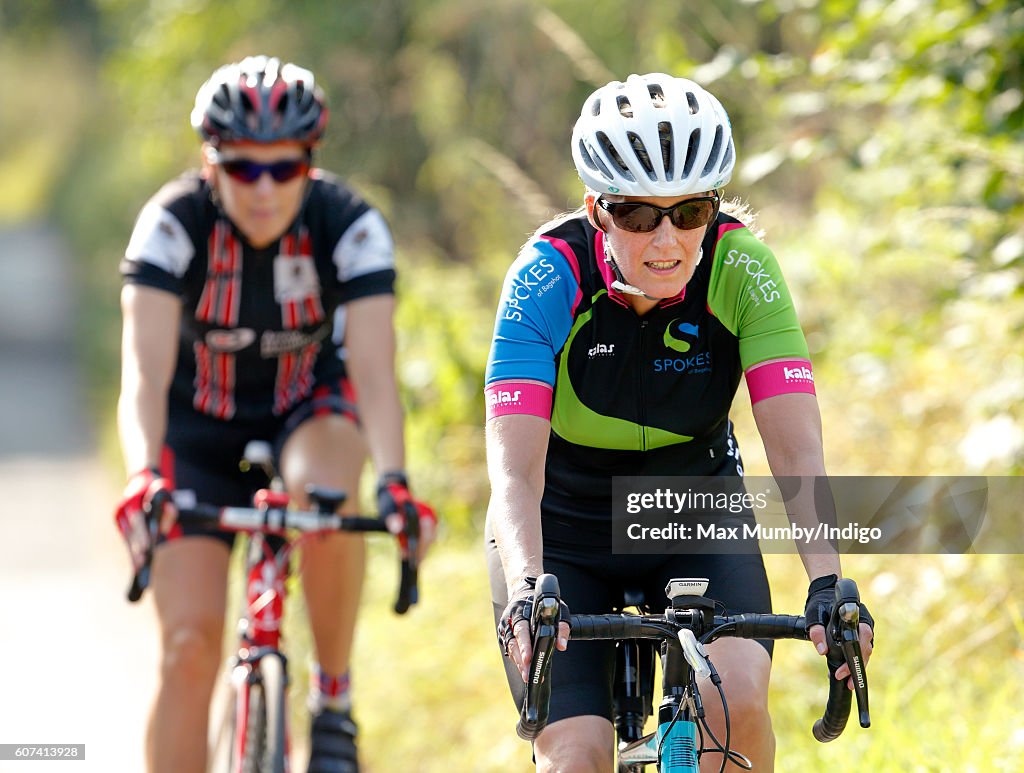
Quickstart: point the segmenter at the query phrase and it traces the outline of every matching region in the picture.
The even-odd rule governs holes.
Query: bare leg
[[[614,732],[611,723],[602,717],[591,715],[586,715],[559,720],[546,727],[533,745],[538,773],[608,773],[614,767]]]
[[[152,773],[204,773],[206,766],[209,703],[222,656],[221,648],[226,602],[226,579],[230,553],[225,543],[206,537],[186,537],[169,542],[158,549],[153,562],[152,586],[161,634],[161,653],[160,680],[147,731],[147,768]]]
[[[304,592],[318,661],[325,672],[336,675],[348,671],[365,565],[365,546],[362,536],[339,534],[307,541],[303,546],[301,566]],[[291,495],[301,505],[306,505],[305,484],[312,483],[344,490],[349,494],[343,512],[358,511],[358,481],[366,457],[365,444],[354,424],[341,416],[331,415],[307,420],[290,437],[282,453],[282,473]]]
[[[775,739],[768,710],[767,699],[771,665],[771,660],[764,648],[753,640],[722,639],[708,645],[708,653],[722,679],[722,685],[728,703],[731,728],[730,747],[748,758],[758,773],[768,773],[774,769]],[[720,742],[725,743],[725,723],[718,691],[708,679],[700,684],[701,693],[709,724]],[[721,755],[704,755],[700,771],[718,771],[721,766]],[[704,745],[711,745],[707,739]]]

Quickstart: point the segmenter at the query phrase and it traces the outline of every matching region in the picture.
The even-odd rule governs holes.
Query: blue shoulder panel
[[[571,329],[573,312],[580,298],[579,283],[567,257],[548,241],[538,238],[527,243],[506,275],[498,308],[486,374],[486,384],[509,379],[526,379],[540,381],[553,386],[555,382],[555,357],[565,343]]]

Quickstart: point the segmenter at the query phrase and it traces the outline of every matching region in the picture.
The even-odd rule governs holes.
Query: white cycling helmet
[[[716,190],[730,181],[735,159],[730,122],[725,110],[714,96],[693,81],[660,73],[630,75],[625,83],[614,81],[598,89],[585,102],[572,134],[572,156],[579,175],[585,184],[594,191],[629,196],[674,196]]]

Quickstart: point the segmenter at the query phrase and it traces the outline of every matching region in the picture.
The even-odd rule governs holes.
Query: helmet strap
[[[649,295],[640,289],[626,282],[625,278],[605,240],[605,256],[604,260],[610,267],[615,277],[611,285],[612,289],[622,293],[644,297],[648,300],[658,302],[668,299],[656,297]],[[701,246],[697,260],[698,266],[703,256],[703,249]]]

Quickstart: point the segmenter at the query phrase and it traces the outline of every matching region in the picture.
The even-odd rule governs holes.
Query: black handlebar
[[[221,507],[200,503],[189,507],[177,506],[178,521],[210,529],[284,535],[295,528],[305,532],[322,531],[363,532],[390,532],[383,518],[352,515],[338,515],[334,511],[344,499],[343,493],[313,487],[307,492],[318,510],[312,511],[300,511],[274,507]],[[418,570],[416,552],[419,527],[418,518],[406,517],[404,533],[408,540],[408,548],[401,558],[399,587],[394,607],[396,614],[403,614],[418,601]],[[128,602],[138,602],[149,584],[153,549],[157,542],[159,530],[159,515],[172,498],[166,491],[158,491],[146,511],[146,522],[150,537],[144,560],[133,576],[127,595]]]
[[[683,628],[690,628],[703,644],[725,637],[808,640],[804,616],[768,614],[743,614],[732,616],[713,616],[710,624],[698,610],[689,615],[685,610],[673,609],[672,616],[621,614],[571,615],[571,640],[587,640],[674,639]],[[827,634],[829,644],[828,667],[830,678],[829,696],[823,716],[815,722],[811,733],[821,742],[831,741],[839,736],[845,728],[851,707],[851,697],[844,681],[835,680],[835,672],[844,663],[849,663],[858,699],[861,727],[869,727],[866,673],[861,655],[857,630],[859,622],[859,593],[853,580],[841,579],[836,588],[836,604]],[[532,740],[538,736],[546,724],[550,694],[550,657],[557,628],[559,592],[557,580],[553,575],[541,575],[537,581],[531,626],[534,633],[534,650],[517,732],[521,738]],[[554,626],[541,616],[540,611],[554,609]]]

